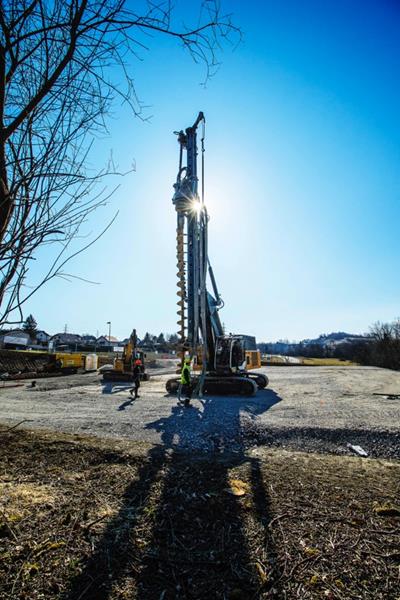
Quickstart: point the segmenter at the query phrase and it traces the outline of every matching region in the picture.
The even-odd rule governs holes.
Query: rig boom
[[[182,362],[186,354],[201,365],[201,373],[197,379],[197,393],[223,393],[253,395],[257,389],[267,386],[268,380],[265,375],[248,373],[247,368],[249,351],[246,347],[251,336],[225,335],[218,312],[223,305],[208,255],[208,222],[209,218],[204,201],[204,154],[205,120],[204,115],[201,111],[192,126],[176,133],[180,147],[178,175],[174,187],[173,203],[177,214],[177,226],[176,235],[177,245],[178,309],[179,343]],[[197,158],[198,152],[197,137],[200,126],[202,130],[201,143],[201,195],[199,195],[199,181],[197,167]],[[167,390],[174,393],[180,385],[177,378],[167,381]],[[207,274],[211,282],[213,295],[207,289]],[[258,355],[256,366],[260,366],[258,351],[252,351],[253,355]]]

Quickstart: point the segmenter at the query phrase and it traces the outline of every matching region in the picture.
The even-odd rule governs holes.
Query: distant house
[[[95,336],[91,335],[82,335],[81,338],[81,342],[83,345],[92,346],[96,345],[97,344],[97,340]]]
[[[100,336],[96,341],[96,345],[99,347],[105,347],[110,345],[108,338],[105,336]]]
[[[47,345],[47,344],[51,337],[48,333],[42,330],[38,330],[37,332],[36,330],[35,338],[37,343],[43,345]]]
[[[66,346],[72,350],[76,348],[76,346],[81,345],[82,341],[81,340],[81,336],[77,334],[63,333],[57,333],[51,337],[49,341],[53,343],[53,347],[62,346]]]
[[[18,349],[26,348],[30,342],[30,337],[28,333],[21,329],[14,329],[16,330],[5,331],[1,332],[0,337],[0,346],[4,348],[14,349]]]
[[[99,336],[101,337],[97,338],[96,345],[99,347],[105,347],[109,348],[111,347],[118,346],[119,344],[118,339],[112,336]]]

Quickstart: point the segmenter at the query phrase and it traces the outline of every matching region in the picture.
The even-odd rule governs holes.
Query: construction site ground
[[[166,363],[153,371],[151,381],[142,384],[139,400],[130,401],[127,384],[102,384],[99,375],[76,375],[0,389],[1,403],[0,452],[0,598],[84,600],[213,598],[235,600],[257,598],[400,599],[400,398],[400,373],[381,369],[360,367],[274,367],[261,370],[270,376],[270,386],[251,398],[207,397],[193,400],[191,408],[184,408],[165,392],[165,383],[174,366]],[[369,458],[360,458],[349,445],[362,446]]]

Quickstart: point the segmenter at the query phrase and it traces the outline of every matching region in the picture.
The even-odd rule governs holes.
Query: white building
[[[43,330],[38,330],[36,333],[35,337],[36,341],[38,344],[47,345],[47,344],[51,337],[48,333]]]
[[[20,329],[17,329],[6,332],[2,332],[0,335],[0,346],[7,348],[26,348],[30,341],[30,337],[28,333]]]

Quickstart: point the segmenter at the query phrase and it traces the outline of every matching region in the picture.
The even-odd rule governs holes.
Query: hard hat
[[[142,365],[141,360],[137,359],[135,362],[135,365],[141,365],[141,363]]]

